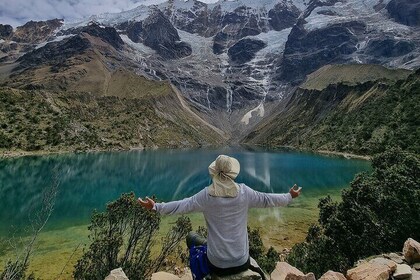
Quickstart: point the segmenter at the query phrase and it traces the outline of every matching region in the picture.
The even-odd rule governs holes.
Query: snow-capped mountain
[[[197,110],[219,127],[238,122],[244,125],[264,116],[270,109],[270,102],[285,100],[295,86],[305,79],[306,75],[328,64],[379,64],[393,68],[414,69],[420,67],[420,4],[404,0],[255,0],[220,1],[209,5],[195,0],[170,0],[158,5],[142,6],[121,13],[94,15],[83,21],[70,23],[58,21],[44,25],[51,28],[34,27],[34,23],[11,31],[9,26],[0,25],[0,48],[3,54],[0,60],[5,66],[18,62],[20,71],[26,67],[34,67],[43,61],[34,62],[30,53],[68,42],[73,37],[84,31],[114,47],[118,52],[117,63],[120,67],[127,65],[138,74],[157,80],[168,80],[177,87]],[[224,121],[214,119],[216,112],[226,117]],[[92,24],[96,27],[86,31]],[[30,30],[44,30],[41,32],[34,32]]]

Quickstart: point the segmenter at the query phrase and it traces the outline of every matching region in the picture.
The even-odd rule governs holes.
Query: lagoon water
[[[190,196],[209,185],[208,166],[219,154],[228,154],[237,158],[241,164],[241,171],[237,181],[243,182],[259,191],[268,192],[287,192],[289,187],[296,183],[303,188],[304,192],[321,194],[348,185],[356,173],[370,169],[369,161],[359,160],[351,160],[335,157],[328,157],[312,154],[289,151],[254,151],[237,148],[228,148],[215,150],[174,150],[140,151],[57,155],[25,157],[0,161],[0,235],[6,236],[14,225],[15,233],[28,224],[31,214],[36,212],[42,204],[42,193],[53,181],[53,177],[57,176],[60,182],[54,211],[46,229],[54,229],[88,223],[93,209],[103,210],[107,202],[117,199],[123,192],[133,192],[138,196],[155,195],[162,201],[180,199]]]
[[[347,159],[286,150],[275,151],[251,150],[237,147],[217,149],[136,151],[33,156],[0,160],[0,272],[7,258],[13,257],[13,250],[5,243],[13,236],[23,236],[28,233],[29,226],[42,205],[43,191],[53,183],[55,176],[60,181],[53,211],[46,227],[40,236],[37,251],[31,263],[30,270],[43,279],[56,279],[59,273],[64,271],[59,279],[72,279],[71,274],[73,265],[82,253],[82,245],[88,243],[87,225],[94,209],[101,211],[105,209],[107,203],[116,199],[123,193],[134,192],[136,196],[148,196],[155,195],[161,202],[184,198],[192,195],[210,184],[208,165],[220,154],[227,154],[235,157],[241,162],[241,171],[236,181],[245,183],[258,191],[284,193],[295,183],[303,187],[303,194],[288,207],[281,210],[250,212],[250,226],[263,227],[263,240],[266,245],[273,245],[277,249],[288,247],[304,239],[309,224],[316,222],[318,198],[330,194],[339,199],[340,190],[349,185],[356,173],[370,170],[370,161]],[[192,215],[193,226],[203,224],[202,217]],[[174,219],[168,218],[162,221],[162,227],[165,231]]]

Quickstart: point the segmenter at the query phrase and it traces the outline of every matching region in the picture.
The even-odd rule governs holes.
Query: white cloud
[[[119,12],[132,9],[141,4],[156,4],[164,2],[166,0],[14,0],[12,1],[0,0],[0,24],[9,24],[15,27],[23,24],[31,20],[44,20],[56,18],[62,18],[68,21],[72,21],[90,16],[108,12]],[[217,1],[215,0],[203,0],[202,2],[212,3]]]

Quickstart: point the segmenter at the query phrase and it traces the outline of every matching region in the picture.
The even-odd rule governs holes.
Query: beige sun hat
[[[224,155],[219,155],[216,160],[211,163],[209,167],[209,173],[212,179],[212,183],[209,187],[208,191],[211,196],[224,197],[236,197],[239,191],[239,187],[234,180],[238,175],[240,171],[240,166],[239,162],[235,158]]]

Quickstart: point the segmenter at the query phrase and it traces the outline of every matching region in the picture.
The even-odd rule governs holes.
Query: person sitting
[[[208,232],[207,243],[207,256],[210,273],[219,276],[232,275],[247,270],[250,266],[249,243],[247,229],[248,209],[253,208],[262,208],[284,206],[288,205],[292,200],[300,195],[301,187],[297,188],[296,184],[286,193],[282,194],[258,192],[243,183],[236,183],[235,180],[240,171],[240,164],[235,158],[225,155],[220,155],[210,165],[208,169],[212,180],[212,184],[192,196],[181,200],[164,203],[157,203],[146,196],[146,200],[138,198],[139,204],[147,209],[154,210],[162,214],[182,214],[194,212],[203,212]],[[189,247],[206,241],[191,233],[187,239]]]

